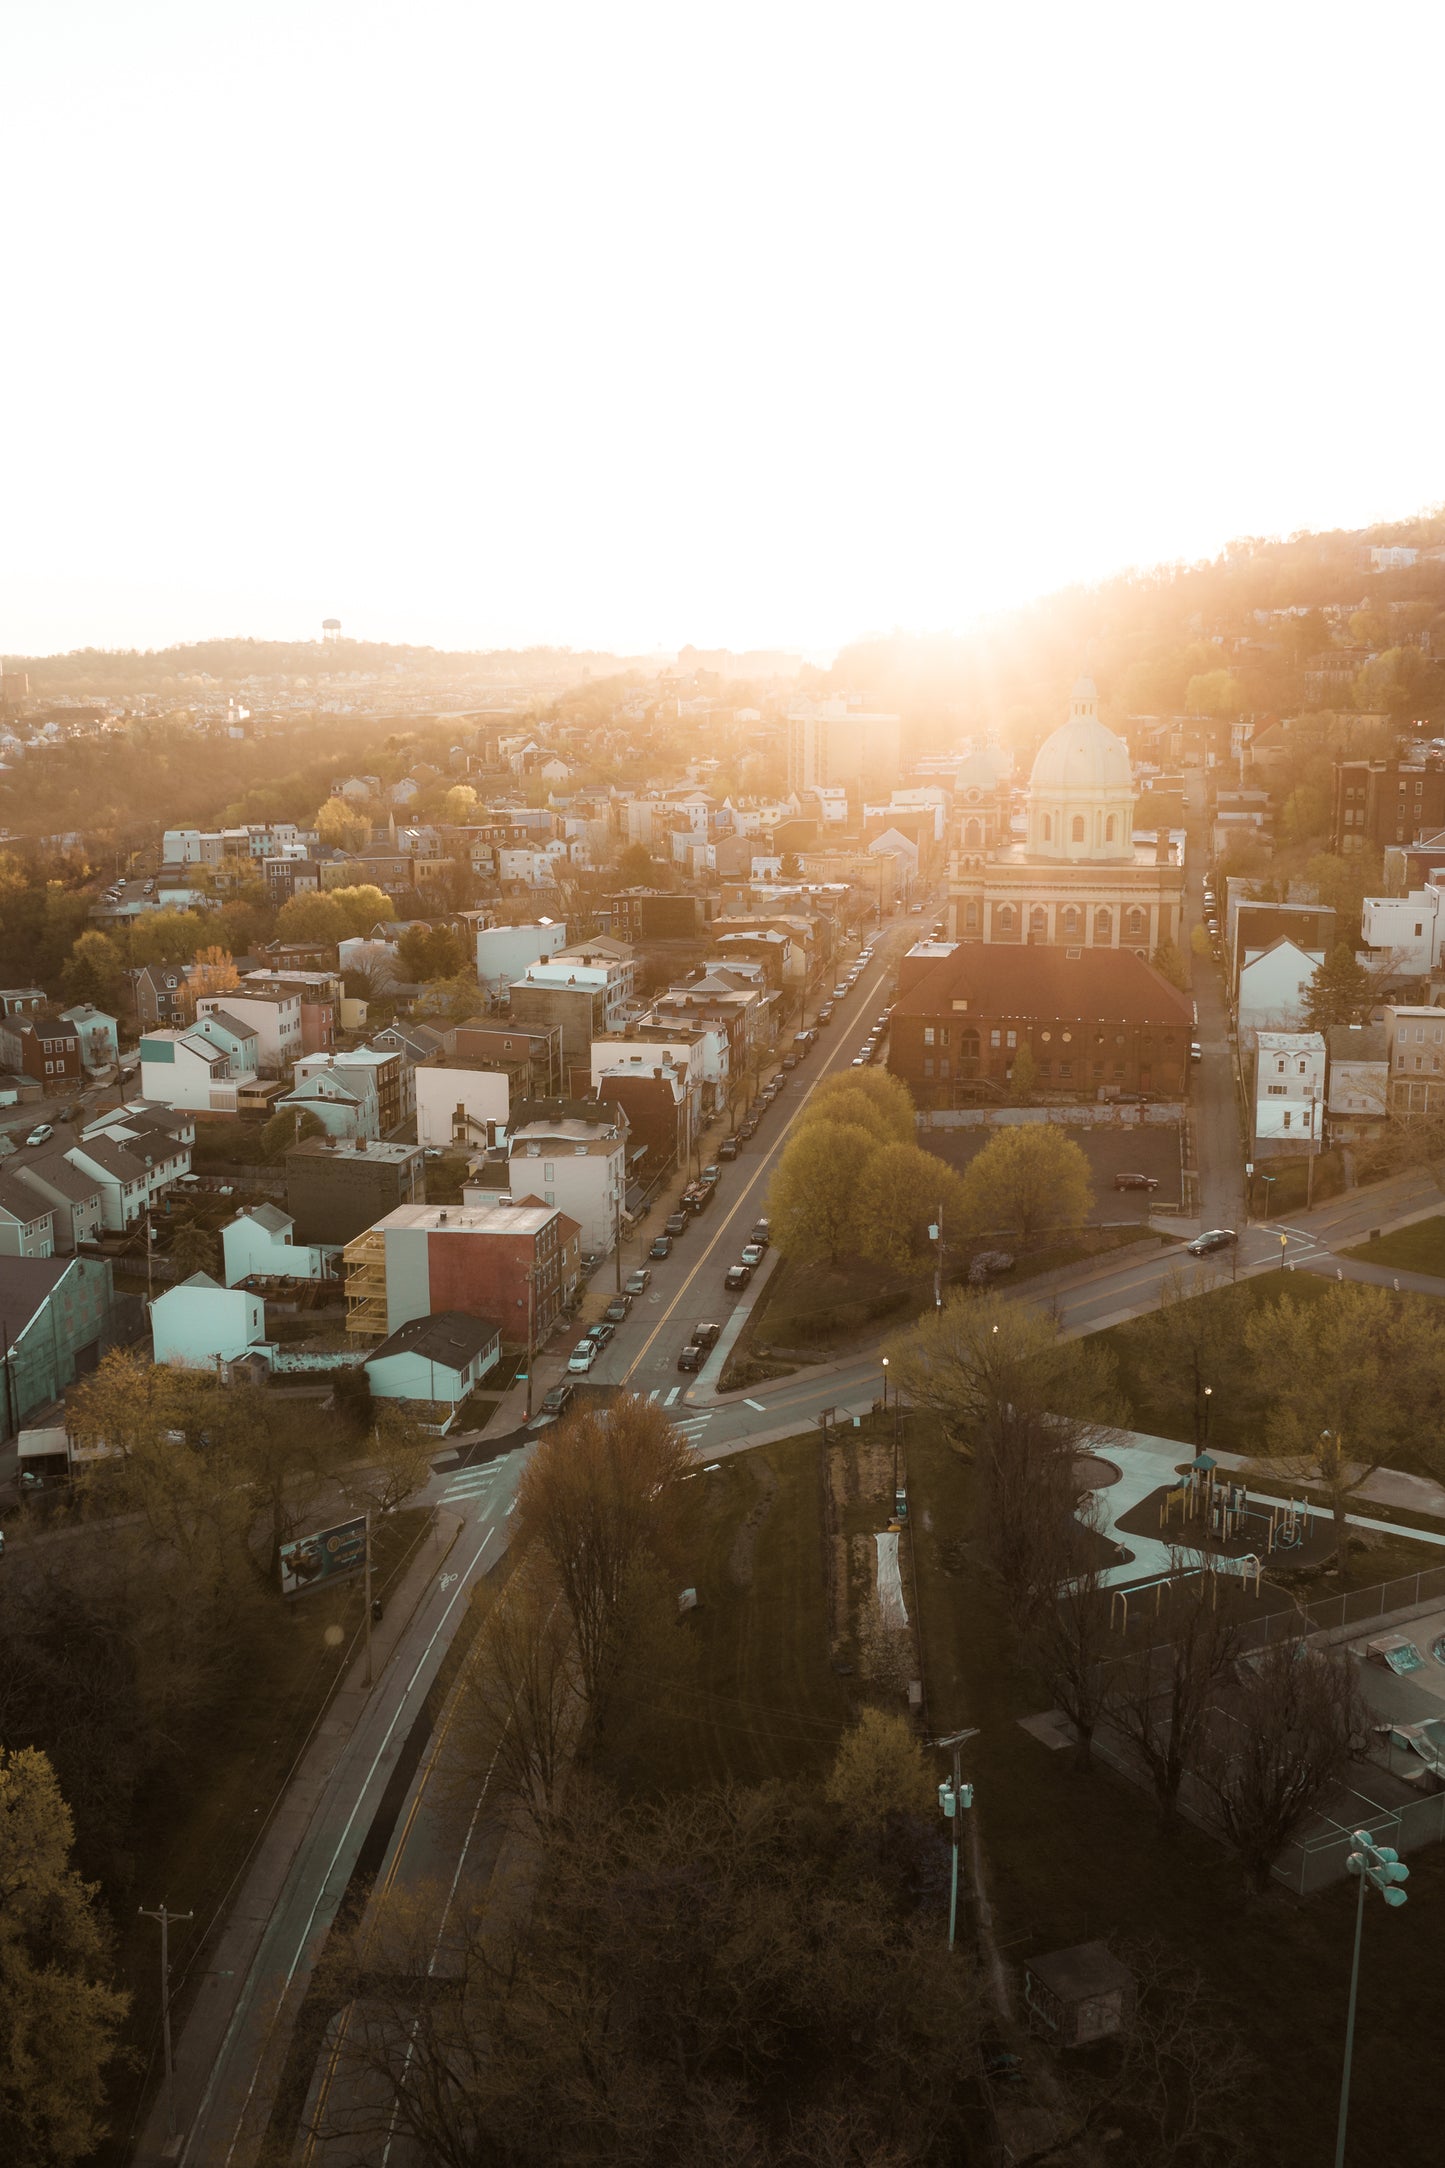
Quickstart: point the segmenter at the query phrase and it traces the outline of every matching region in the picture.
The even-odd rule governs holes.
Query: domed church
[[[1098,718],[1095,684],[1084,676],[1073,687],[1068,718],[1047,738],[1034,760],[1029,783],[1026,842],[1016,842],[1010,832],[1007,794],[1000,777],[994,789],[958,789],[958,830],[950,877],[949,932],[955,941],[1126,949],[1147,959],[1162,942],[1179,941],[1184,871],[1167,833],[1137,844],[1133,832],[1135,793],[1127,745]]]

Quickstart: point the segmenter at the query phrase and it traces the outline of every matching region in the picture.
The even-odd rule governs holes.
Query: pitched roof
[[[30,1259],[0,1256],[0,1323],[11,1347],[41,1308],[75,1261],[69,1259]]]
[[[1151,966],[1127,950],[1090,950],[1071,957],[1062,947],[974,943],[961,945],[923,971],[895,1004],[894,1015],[928,1017],[953,1013],[954,1001],[967,1001],[972,1014],[1169,1026],[1192,1025],[1192,1002]]]
[[[0,1175],[0,1209],[22,1224],[29,1224],[50,1215],[54,1208],[40,1194],[18,1179],[7,1173]]]
[[[74,1166],[59,1153],[51,1152],[35,1157],[15,1169],[16,1179],[26,1182],[32,1177],[75,1203],[92,1201],[99,1193],[100,1186],[95,1177]]]
[[[259,1038],[256,1029],[236,1018],[224,1009],[213,1009],[205,1012],[206,1020],[215,1022],[242,1040]]]
[[[237,1219],[249,1218],[270,1232],[275,1233],[293,1227],[295,1223],[293,1218],[273,1204],[264,1202],[242,1209]]]
[[[368,1358],[368,1362],[408,1352],[459,1371],[500,1340],[500,1326],[490,1320],[480,1319],[453,1310],[410,1320],[389,1336]]]
[[[1331,1062],[1348,1061],[1385,1062],[1388,1057],[1387,1035],[1383,1026],[1337,1024],[1328,1029],[1326,1037]]]

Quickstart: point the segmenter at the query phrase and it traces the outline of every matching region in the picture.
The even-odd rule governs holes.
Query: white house
[[[1322,1141],[1326,1077],[1326,1047],[1323,1035],[1317,1032],[1284,1032],[1261,1029],[1257,1035],[1255,1079],[1254,1156],[1258,1158],[1319,1150]]]
[[[504,1071],[474,1068],[450,1062],[420,1065],[414,1070],[417,1140],[424,1148],[445,1148],[455,1140],[474,1145],[487,1142],[487,1123],[505,1127],[508,1119],[510,1096],[509,1078]]]
[[[290,1111],[298,1118],[303,1113],[310,1113],[332,1137],[380,1139],[379,1104],[373,1075],[349,1067],[344,1071],[328,1066],[304,1074],[276,1101],[276,1112]]]
[[[453,1310],[413,1319],[397,1328],[364,1363],[375,1398],[441,1402],[456,1407],[501,1359],[501,1329],[493,1322]]]
[[[80,1040],[82,1062],[88,1070],[105,1069],[119,1061],[118,1024],[116,1019],[88,1003],[81,1003],[62,1011],[62,1019],[74,1025]]]
[[[231,1034],[208,1019],[194,1028],[149,1032],[140,1041],[140,1072],[142,1095],[165,1106],[199,1112],[234,1114],[238,1105],[238,1086],[254,1068],[247,1069],[243,1056],[238,1070]]]
[[[1304,1023],[1307,997],[1318,960],[1287,938],[1282,936],[1241,968],[1238,981],[1237,1026],[1241,1046],[1253,1045],[1259,1031],[1290,1031]]]
[[[479,928],[476,935],[476,971],[479,982],[494,993],[522,976],[530,965],[556,954],[567,946],[566,922],[544,919],[537,922],[514,926],[494,926]]]
[[[624,1116],[619,1123],[566,1116],[531,1120],[513,1132],[509,1141],[510,1191],[515,1198],[538,1194],[546,1204],[556,1206],[579,1224],[583,1246],[599,1256],[609,1254],[614,1246],[624,1204],[628,1129]],[[463,1191],[468,1202],[488,1202],[482,1192]]]
[[[533,963],[513,984],[558,989],[584,987],[603,996],[603,1029],[610,1032],[620,1029],[636,987],[636,965],[629,952],[625,957],[589,946],[561,950],[550,958]]]
[[[257,1034],[259,1074],[274,1077],[288,1074],[303,1048],[302,999],[299,990],[251,985],[233,988],[222,994],[200,996],[197,1001],[197,1017],[220,1010],[239,1023],[250,1026]]]
[[[1356,1141],[1381,1125],[1387,1114],[1389,1079],[1389,1054],[1387,1037],[1383,1026],[1346,1024],[1332,1026],[1327,1035],[1329,1059],[1327,1112],[1331,1141]]]
[[[298,1245],[293,1242],[294,1219],[269,1201],[243,1208],[236,1218],[221,1229],[226,1287],[231,1288],[250,1276],[318,1281],[327,1277],[328,1251],[319,1245]]]
[[[1362,899],[1362,942],[1371,968],[1393,979],[1426,978],[1439,966],[1445,919],[1441,912],[1441,891],[1431,882],[1403,897],[1373,896]]]
[[[265,1338],[264,1301],[239,1289],[223,1288],[207,1274],[198,1273],[166,1291],[153,1302],[150,1311],[154,1362],[180,1368],[212,1370],[241,1356]]]

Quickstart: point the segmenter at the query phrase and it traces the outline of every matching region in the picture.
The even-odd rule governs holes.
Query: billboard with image
[[[299,1538],[280,1548],[281,1594],[292,1597],[365,1570],[368,1522],[365,1514]]]

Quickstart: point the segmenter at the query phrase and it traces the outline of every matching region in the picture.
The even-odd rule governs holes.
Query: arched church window
[[[1112,913],[1107,907],[1101,907],[1096,910],[1095,917],[1094,938],[1097,943],[1109,944],[1112,939]]]
[[[1031,909],[1029,923],[1031,939],[1042,939],[1046,936],[1047,920],[1045,907],[1036,905]]]
[[[1051,815],[1045,813],[1043,817],[1043,838],[1045,842],[1052,841],[1052,820]]]
[[[971,818],[966,822],[964,840],[966,848],[978,848],[982,842],[982,827],[980,821],[975,818]]]
[[[979,921],[979,908],[976,900],[971,899],[966,902],[965,909],[965,928],[975,929]]]
[[[1003,904],[998,907],[996,915],[996,922],[999,929],[1003,931],[1011,931],[1014,923],[1014,906]]]
[[[1138,907],[1132,907],[1129,911],[1127,917],[1127,924],[1129,936],[1135,938],[1142,937],[1144,930],[1144,912]]]
[[[1075,815],[1072,820],[1071,829],[1072,842],[1081,843],[1085,841],[1085,821],[1083,815]]]
[[[1075,937],[1080,933],[1082,913],[1077,906],[1065,906],[1062,915],[1062,926],[1065,937]]]
[[[1105,842],[1112,842],[1116,840],[1116,816],[1108,815],[1105,825]]]

